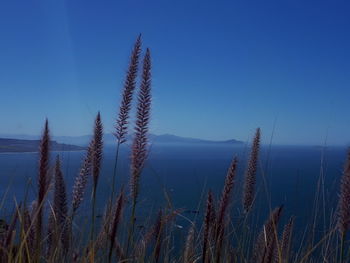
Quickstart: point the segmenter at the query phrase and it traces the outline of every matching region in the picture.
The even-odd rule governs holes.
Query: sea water
[[[201,222],[205,208],[206,197],[209,189],[213,191],[218,201],[223,186],[228,168],[234,156],[238,157],[238,167],[233,190],[231,209],[233,218],[239,215],[242,210],[242,203],[243,175],[246,168],[250,150],[247,146],[219,144],[156,144],[151,146],[148,158],[141,176],[139,197],[137,207],[137,223],[140,228],[154,221],[160,208],[179,209],[183,217],[177,221],[178,227],[187,231],[189,221],[196,221]],[[295,215],[297,232],[301,233],[317,212],[318,225],[320,229],[329,223],[329,215],[334,212],[339,190],[339,184],[346,155],[346,147],[283,146],[263,146],[260,151],[260,155],[257,174],[257,188],[256,198],[253,210],[257,216],[254,224],[259,227],[268,216],[269,210],[280,205],[284,205],[282,222],[286,222],[291,215]],[[1,218],[7,218],[12,212],[15,205],[25,202],[28,207],[37,196],[38,153],[2,153],[0,157],[0,178]],[[106,147],[103,156],[103,166],[99,180],[97,192],[97,216],[101,218],[111,192],[111,185],[115,160],[115,147]],[[79,172],[80,166],[84,157],[85,152],[51,152],[52,165],[56,156],[59,155],[62,161],[62,169],[66,183],[68,198],[70,204],[73,183]],[[117,165],[116,186],[118,190],[122,187],[128,192],[129,186],[130,164],[130,147],[126,146],[121,148]],[[88,218],[91,213],[91,179],[78,213],[81,218]]]

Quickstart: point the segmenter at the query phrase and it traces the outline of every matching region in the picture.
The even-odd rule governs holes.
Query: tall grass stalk
[[[245,212],[248,213],[252,206],[255,195],[256,175],[260,145],[260,128],[257,128],[253,143],[250,157],[247,168],[245,174],[245,181],[243,195],[243,207]]]
[[[91,158],[93,183],[92,196],[92,201],[91,224],[90,232],[91,252],[92,256],[94,259],[95,247],[93,243],[94,238],[95,216],[96,194],[97,189],[98,181],[100,174],[102,158],[103,144],[103,128],[101,120],[100,112],[96,115],[94,130],[94,134],[92,142],[92,154]]]
[[[135,133],[132,147],[131,164],[130,189],[131,197],[132,201],[132,210],[130,220],[130,225],[128,237],[127,253],[128,253],[130,242],[133,242],[134,229],[135,221],[135,216],[137,200],[139,192],[139,182],[141,173],[146,160],[148,149],[148,133],[150,116],[151,104],[151,58],[150,51],[147,47],[146,53],[144,57],[143,63],[142,78],[138,98],[137,112],[135,128]]]
[[[91,167],[93,148],[93,138],[86,151],[86,153],[78,175],[76,176],[75,181],[73,186],[72,197],[72,202],[70,215],[66,223],[67,227],[69,230],[69,243],[71,247],[73,243],[73,221],[77,211],[80,205],[83,200],[88,180],[89,176],[91,173]],[[73,257],[73,250],[70,248],[68,257],[71,258]]]
[[[202,262],[205,263],[207,262],[208,246],[210,246],[210,233],[213,223],[213,198],[211,190],[210,192],[209,190],[208,194],[206,206],[206,210],[205,214],[204,223],[203,243],[202,254]]]
[[[344,245],[346,234],[349,229],[350,221],[350,149],[349,149],[345,165],[340,187],[340,193],[338,205],[338,220],[337,225],[340,236],[340,262],[342,263],[344,258]]]
[[[231,164],[227,174],[222,194],[219,205],[219,209],[216,222],[215,244],[216,254],[216,262],[219,263],[221,259],[221,255],[222,249],[223,239],[225,228],[227,213],[231,200],[231,193],[233,189],[236,172],[237,162],[237,158],[234,158]]]
[[[139,62],[139,58],[141,50],[141,35],[139,35],[134,45],[130,59],[129,66],[124,84],[124,87],[122,95],[122,99],[115,127],[116,130],[115,135],[117,142],[115,158],[113,171],[112,188],[111,200],[113,200],[115,192],[115,188],[117,169],[118,160],[120,147],[127,139],[128,123],[132,102],[134,91],[136,87],[136,81],[138,70]]]
[[[47,187],[48,168],[49,164],[49,149],[50,137],[49,133],[48,120],[46,119],[43,133],[42,138],[40,144],[40,152],[39,150],[40,156],[39,165],[38,188],[37,208],[36,229],[36,254],[37,252],[36,259],[38,260],[40,259],[41,251],[42,234],[43,218],[43,211],[44,199],[48,190]]]
[[[108,262],[111,262],[112,258],[113,249],[115,244],[118,227],[121,219],[123,207],[124,205],[124,190],[122,190],[116,202],[116,207],[114,208],[114,212],[111,229],[110,230],[108,234],[109,234],[110,244],[108,255]]]

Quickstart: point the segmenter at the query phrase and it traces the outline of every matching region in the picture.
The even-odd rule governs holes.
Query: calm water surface
[[[172,145],[161,144],[152,146],[150,155],[141,179],[141,188],[139,206],[139,222],[143,222],[148,215],[171,202],[172,207],[184,209],[187,217],[193,220],[196,214],[190,211],[199,210],[199,218],[203,210],[205,195],[209,188],[219,195],[224,181],[227,169],[233,156],[237,155],[239,160],[239,167],[234,190],[234,201],[232,207],[233,214],[241,209],[241,199],[242,179],[249,151],[245,146],[213,145]],[[296,215],[298,229],[304,226],[310,219],[320,174],[326,179],[320,184],[324,190],[325,209],[328,214],[334,209],[338,188],[338,184],[346,154],[346,148],[338,147],[321,148],[317,147],[285,146],[274,146],[262,148],[258,174],[258,195],[255,207],[258,223],[267,217],[269,206],[284,205],[284,221],[291,215]],[[10,154],[0,154],[0,196],[2,200],[1,216],[6,217],[13,209],[15,199],[18,203],[26,198],[29,205],[35,198],[38,157],[38,153],[14,153]],[[98,214],[102,214],[111,189],[112,174],[115,156],[114,147],[105,149],[103,164],[103,168],[98,187]],[[73,181],[78,172],[84,152],[54,152],[50,154],[53,159],[58,153],[61,157],[64,175],[70,200]],[[128,187],[129,167],[129,151],[123,147],[118,165],[117,185]],[[84,201],[80,209],[80,215],[90,215],[90,190],[87,190]]]

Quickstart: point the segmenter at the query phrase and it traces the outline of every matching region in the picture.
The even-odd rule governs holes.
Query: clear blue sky
[[[256,127],[261,126],[265,143],[269,140],[275,119],[276,123],[274,142],[293,144],[322,144],[328,134],[328,144],[341,144],[350,142],[350,6],[349,1],[268,0],[264,1],[235,0],[225,1],[190,0],[104,1],[72,0],[67,1],[37,0],[18,1],[14,0],[5,0],[0,2],[0,123],[0,134],[39,134],[45,120],[48,116],[53,134],[58,135],[81,135],[91,133],[94,115],[100,109],[107,132],[113,131],[113,124],[120,99],[120,95],[131,48],[137,35],[142,32],[144,47],[150,47],[153,55],[153,91],[152,132],[157,134],[168,133],[184,136],[212,139],[227,139],[234,138],[246,141],[251,137]]]

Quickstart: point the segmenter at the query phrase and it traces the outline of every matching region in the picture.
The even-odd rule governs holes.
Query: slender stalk
[[[117,167],[119,154],[120,144],[121,146],[120,140],[118,140],[116,150],[114,165],[113,174],[112,183],[112,187],[111,200],[113,200],[115,193],[115,184],[117,172]]]
[[[193,262],[194,254],[195,254],[194,243],[193,245],[194,241],[195,229],[194,224],[192,224],[188,232],[185,245],[184,258],[184,263],[188,263]]]
[[[219,209],[217,219],[217,223],[215,235],[216,262],[220,262],[221,260],[221,256],[223,241],[223,237],[225,229],[225,223],[227,215],[227,211],[229,207],[230,203],[230,199],[232,190],[234,185],[234,181],[236,172],[237,162],[237,158],[235,157],[232,162],[228,171],[226,178],[225,183],[220,202],[219,207]]]
[[[344,259],[344,250],[345,236],[345,232],[343,232],[341,236],[340,251],[340,261],[338,262],[343,263]]]
[[[117,168],[119,156],[120,145],[124,143],[126,139],[128,127],[128,123],[134,91],[136,87],[136,79],[138,70],[140,53],[141,51],[141,35],[139,35],[136,41],[132,52],[124,86],[121,103],[118,116],[115,127],[116,129],[115,135],[117,140],[116,152],[114,165],[112,183],[112,191],[110,201],[108,207],[111,208],[112,204],[112,200],[114,200],[115,192],[115,188],[117,172]],[[130,240],[130,234],[134,232],[132,229],[131,233],[129,228],[129,233],[127,247],[127,254]],[[136,217],[135,216],[135,204],[133,208],[132,218]]]
[[[259,234],[255,243],[254,250],[253,248],[252,262],[271,262],[271,261],[276,244],[277,240],[277,228],[281,214],[283,206],[281,206],[274,209],[270,214],[269,218],[264,225],[263,228]]]
[[[115,244],[115,240],[117,233],[118,228],[122,212],[124,201],[124,190],[122,190],[116,202],[116,206],[114,210],[114,214],[111,228],[110,229],[108,235],[109,233],[110,241],[110,246],[108,256],[108,262],[111,262],[112,252],[113,254],[113,249]]]
[[[92,171],[93,181],[92,202],[92,206],[90,234],[90,241],[91,245],[90,250],[92,259],[94,259],[95,255],[93,240],[94,240],[95,213],[96,199],[96,193],[97,189],[98,181],[100,174],[102,160],[103,138],[103,128],[100,113],[99,111],[95,119],[94,136],[92,142]]]
[[[87,149],[86,154],[82,163],[79,174],[76,176],[75,181],[73,186],[72,197],[72,205],[70,214],[69,218],[67,222],[69,231],[69,243],[71,247],[69,248],[68,258],[72,260],[73,254],[73,221],[77,211],[80,205],[83,200],[89,176],[91,173],[92,168],[91,166],[92,162],[93,146],[93,139],[89,145]]]
[[[245,178],[244,184],[243,199],[243,207],[245,212],[248,213],[252,206],[255,194],[256,175],[258,159],[260,144],[260,128],[257,128],[254,139],[251,152],[250,157],[248,164],[247,169],[244,176]]]
[[[132,146],[131,165],[130,188],[131,195],[132,201],[132,213],[130,219],[129,235],[128,237],[127,252],[133,239],[135,219],[135,213],[136,207],[139,191],[139,186],[140,176],[147,157],[148,151],[148,133],[150,117],[151,103],[151,58],[150,51],[148,48],[144,57],[143,64],[142,79],[138,96],[137,115],[136,120],[135,131],[135,135]]]
[[[94,232],[95,218],[95,214],[96,196],[96,187],[93,187],[92,196],[92,205],[91,218],[90,235],[90,254],[92,259],[96,258],[95,257],[94,240]]]
[[[132,206],[132,211],[129,224],[128,237],[126,253],[127,256],[128,254],[130,245],[132,245],[133,241],[134,229],[136,206],[136,200],[134,200]]]
[[[292,236],[293,227],[294,221],[294,217],[291,217],[288,223],[285,226],[282,235],[279,248],[278,251],[278,258],[281,259],[282,262],[288,262],[290,248]]]
[[[338,218],[337,227],[340,234],[341,239],[340,256],[341,263],[343,262],[344,258],[344,244],[347,231],[348,233],[350,222],[350,167],[350,150],[349,148],[342,178],[341,179],[340,192],[338,204]]]
[[[40,158],[39,165],[38,188],[37,209],[36,230],[36,259],[39,260],[40,258],[41,250],[43,219],[43,206],[45,197],[47,193],[48,170],[49,160],[49,146],[50,138],[48,124],[48,120],[46,119],[43,133],[40,145]]]
[[[204,230],[203,239],[202,258],[202,262],[204,263],[208,262],[206,260],[208,245],[210,245],[209,242],[209,231],[211,230],[212,224],[213,202],[213,198],[212,193],[213,192],[209,191],[207,201],[206,208],[206,212],[204,220]]]
[[[136,87],[136,79],[138,71],[140,53],[141,51],[141,35],[139,35],[136,41],[131,55],[128,69],[124,85],[121,104],[119,110],[118,117],[116,121],[115,130],[116,128],[115,136],[117,140],[116,158],[115,160],[113,173],[112,186],[112,192],[110,202],[114,201],[115,189],[115,184],[117,172],[117,165],[120,145],[126,142],[126,138],[127,134],[129,118],[132,102],[134,91]]]
[[[68,210],[67,203],[66,188],[63,176],[61,169],[61,164],[59,156],[57,154],[55,166],[54,181],[54,190],[53,205],[51,213],[49,220],[48,235],[48,249],[47,249],[49,256],[53,252],[52,248],[59,246],[63,248],[64,250],[68,250],[68,242],[66,223]]]

